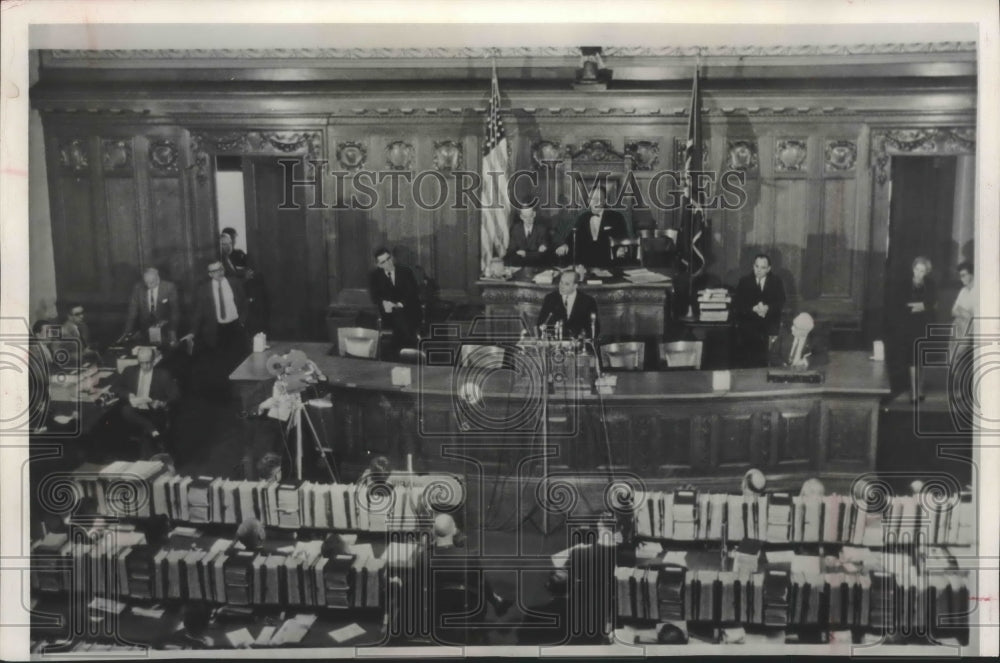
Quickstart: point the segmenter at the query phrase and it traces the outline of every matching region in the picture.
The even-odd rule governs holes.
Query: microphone
[[[539,325],[539,332],[540,336],[544,336],[545,330],[552,316],[552,311],[549,311],[547,316],[541,325]]]
[[[591,312],[590,316],[591,324],[591,333],[592,331],[591,339],[596,342],[596,325],[597,315],[595,312]]]

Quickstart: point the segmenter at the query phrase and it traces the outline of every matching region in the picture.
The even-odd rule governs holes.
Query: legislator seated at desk
[[[827,340],[823,330],[816,328],[815,321],[810,314],[803,312],[796,316],[789,326],[782,328],[770,348],[769,357],[769,366],[787,368],[808,369],[826,365],[829,361]]]

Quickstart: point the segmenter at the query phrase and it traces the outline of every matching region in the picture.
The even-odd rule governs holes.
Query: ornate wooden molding
[[[795,172],[802,172],[806,170],[806,162],[808,155],[808,142],[806,138],[780,138],[776,140],[774,160],[775,171],[784,173]]]
[[[756,171],[759,166],[758,150],[756,141],[746,139],[728,140],[728,155],[727,160],[729,168],[741,171]]]
[[[58,149],[60,166],[64,169],[72,171],[78,174],[85,173],[89,167],[89,159],[86,139],[80,138],[74,138],[61,143]]]
[[[224,130],[191,131],[191,149],[194,156],[196,175],[199,182],[205,182],[208,177],[210,155],[304,155],[311,159],[320,159],[322,154],[322,133],[318,131],[278,131],[232,129]]]
[[[561,142],[553,140],[541,140],[534,145],[532,149],[532,158],[536,165],[545,168],[552,168],[561,164],[565,159],[569,157],[569,149],[562,146]]]
[[[625,146],[625,153],[628,160],[631,164],[632,169],[642,171],[651,170],[656,166],[659,161],[659,142],[643,139],[626,139]]]
[[[841,140],[829,140],[825,141],[824,157],[824,170],[827,172],[848,172],[854,169],[857,157],[857,145],[855,141],[847,139]]]
[[[460,141],[448,140],[443,141],[434,141],[434,154],[433,163],[436,170],[445,172],[457,170],[461,168],[463,164],[463,148]]]
[[[131,139],[112,139],[103,139],[101,142],[101,152],[104,174],[113,175],[131,174],[132,156],[132,152]]]
[[[580,57],[580,48],[573,46],[533,46],[529,47],[482,47],[374,48],[339,49],[331,48],[214,49],[174,49],[96,50],[58,49],[44,51],[54,60],[84,60],[93,61],[235,59],[257,60],[322,59],[366,60],[371,59],[463,59],[545,57]],[[603,46],[602,51],[603,58],[648,57],[745,57],[818,56],[935,53],[976,52],[976,41],[948,41],[943,42],[885,43],[856,44],[745,46]]]
[[[179,156],[179,149],[174,141],[165,139],[154,139],[149,142],[148,158],[152,175],[168,176],[177,174],[179,170],[178,164]]]
[[[881,187],[889,178],[889,164],[891,155],[912,154],[949,155],[975,153],[976,144],[976,132],[973,126],[956,127],[900,128],[873,129],[872,133],[871,152],[876,181]]]
[[[415,157],[415,149],[413,145],[401,140],[397,140],[390,143],[386,146],[385,151],[386,164],[389,169],[394,170],[411,170]]]
[[[340,166],[349,172],[355,172],[360,170],[364,167],[367,157],[367,149],[363,143],[352,141],[346,141],[337,144],[336,158]]]

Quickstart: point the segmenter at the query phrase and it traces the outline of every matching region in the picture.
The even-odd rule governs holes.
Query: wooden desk
[[[663,337],[665,328],[665,321],[670,314],[669,307],[673,283],[637,284],[619,281],[593,285],[584,283],[579,286],[580,290],[595,298],[598,306],[602,338],[615,338],[647,336]],[[545,296],[557,288],[553,285],[540,285],[528,280],[499,281],[495,280],[482,280],[476,283],[480,288],[488,317],[494,318],[522,316],[529,326],[535,326]]]
[[[588,472],[607,464],[609,448],[612,464],[643,477],[662,477],[666,471],[673,475],[737,475],[751,467],[774,471],[828,473],[869,471],[875,468],[879,400],[890,392],[884,363],[870,361],[864,352],[833,352],[822,384],[769,384],[766,369],[733,369],[730,391],[713,392],[710,372],[696,371],[619,373],[615,393],[599,396],[584,388],[571,388],[559,382],[549,399],[550,424],[549,447],[558,450],[550,465]],[[397,463],[411,450],[425,467],[461,473],[481,464],[503,472],[513,471],[524,457],[540,453],[540,376],[524,375],[531,365],[517,363],[521,370],[475,371],[447,366],[412,366],[413,385],[403,388],[391,386],[391,369],[402,364],[327,356],[328,344],[295,343],[328,375],[333,391],[334,408],[328,408],[330,435],[345,463],[364,464],[372,453],[386,453]],[[250,355],[230,376],[242,393],[257,388],[269,377],[264,366],[269,352]],[[479,383],[483,400],[472,404],[458,397],[462,384]],[[293,345],[278,343],[272,351],[283,352]]]

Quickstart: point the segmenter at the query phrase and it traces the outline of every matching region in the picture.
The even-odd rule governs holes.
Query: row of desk
[[[714,391],[710,371],[620,372],[613,392],[600,395],[572,378],[554,384],[544,399],[544,379],[511,369],[481,370],[448,366],[410,366],[412,384],[402,387],[392,385],[392,369],[403,364],[330,356],[328,343],[276,343],[269,351],[251,354],[230,376],[248,408],[269,395],[266,358],[294,347],[304,351],[330,379],[333,407],[320,411],[328,440],[344,463],[365,464],[372,453],[384,453],[399,463],[409,452],[436,469],[462,472],[480,464],[513,471],[523,459],[543,453],[542,405],[547,406],[547,451],[554,454],[549,465],[582,472],[610,465],[645,478],[664,475],[737,475],[751,467],[780,472],[856,473],[875,469],[879,400],[890,393],[885,366],[858,352],[833,352],[821,384],[768,383],[766,369],[733,369],[729,390]]]

